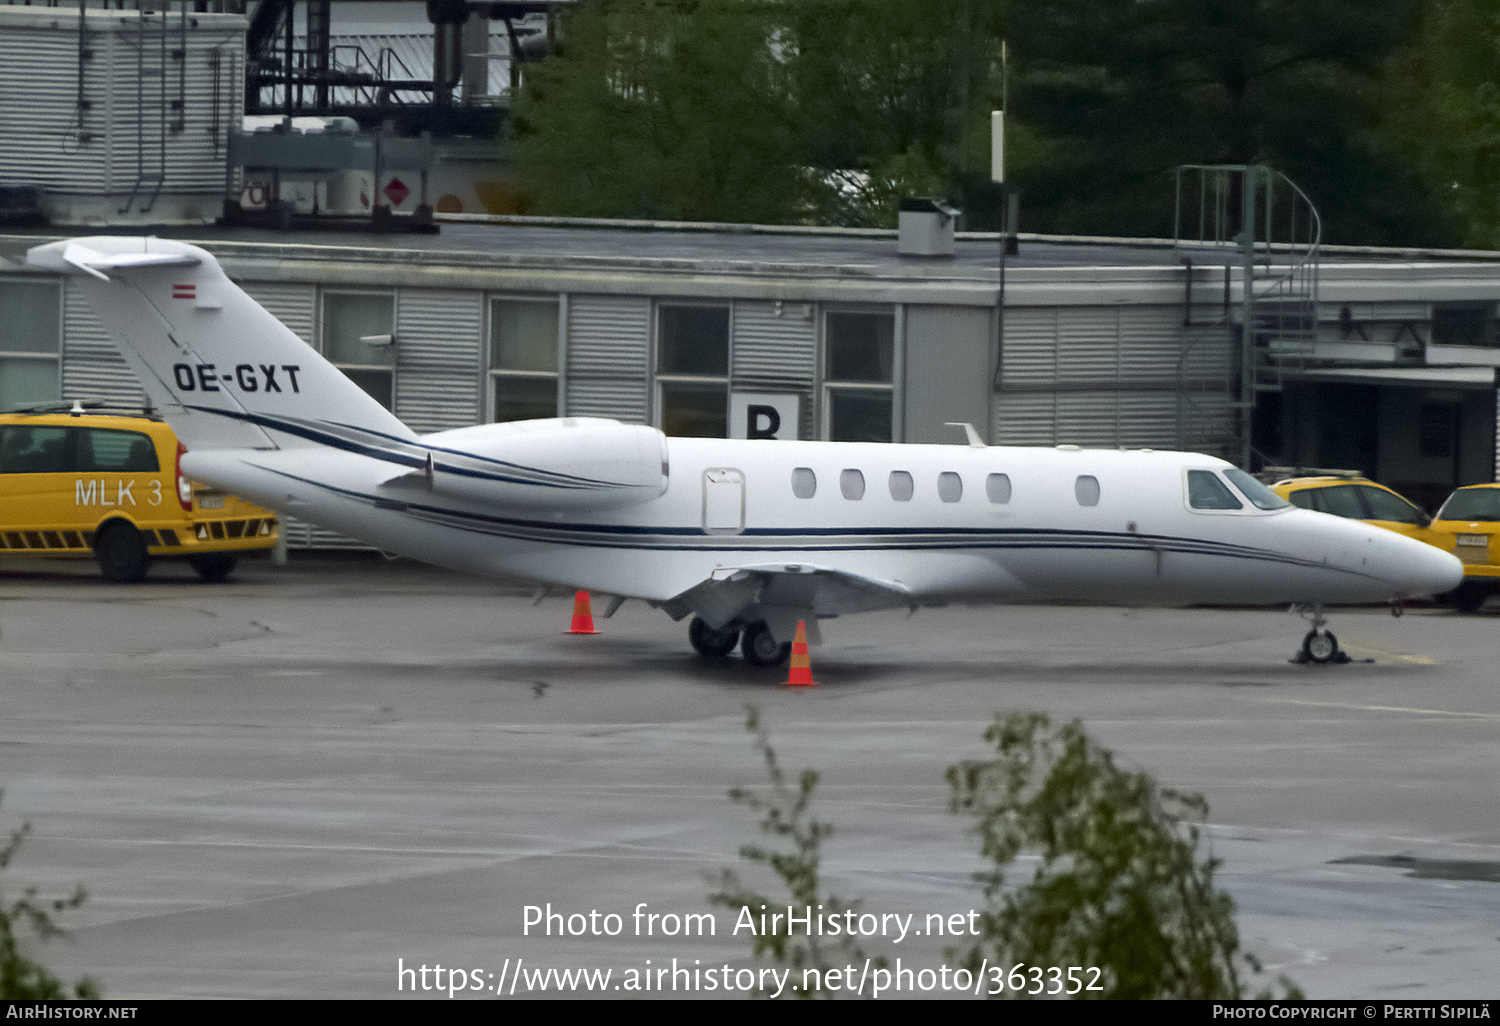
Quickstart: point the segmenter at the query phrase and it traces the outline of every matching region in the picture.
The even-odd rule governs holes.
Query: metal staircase
[[[178,19],[171,18],[170,4],[140,2],[135,22],[135,32],[129,42],[136,60],[135,118],[136,168],[131,190],[118,213],[126,216],[139,201],[136,214],[150,214],[166,182],[168,164],[167,143],[169,135],[183,132],[185,96],[186,3],[179,1]]]
[[[1282,390],[1288,373],[1305,367],[1314,355],[1318,321],[1318,281],[1321,223],[1316,208],[1298,186],[1281,173],[1262,165],[1185,165],[1177,168],[1174,249],[1187,270],[1180,395],[1184,411],[1184,436],[1193,435],[1195,421],[1218,422],[1218,432],[1206,425],[1196,429],[1205,437],[1184,437],[1185,447],[1216,450],[1243,466],[1250,466],[1252,419],[1258,393]],[[1194,299],[1194,269],[1223,267],[1223,303],[1207,317]],[[1221,397],[1191,370],[1216,364],[1222,368]],[[1222,406],[1234,415],[1214,417],[1209,407]]]

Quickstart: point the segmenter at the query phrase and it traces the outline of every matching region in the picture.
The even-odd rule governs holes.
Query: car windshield
[[[1421,511],[1401,497],[1383,489],[1372,486],[1359,486],[1359,493],[1368,508],[1370,519],[1399,523],[1416,524],[1424,524],[1424,518]]]
[[[1224,471],[1224,475],[1258,508],[1264,510],[1272,510],[1288,507],[1290,503],[1272,491],[1265,485],[1243,470],[1232,468]]]
[[[1487,488],[1457,490],[1448,500],[1440,512],[1439,518],[1446,520],[1500,521],[1500,489]]]

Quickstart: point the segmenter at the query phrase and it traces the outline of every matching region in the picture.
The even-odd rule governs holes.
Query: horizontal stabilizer
[[[77,243],[71,243],[63,250],[62,262],[101,280],[109,280],[109,276],[100,269],[120,269],[149,266],[195,266],[201,261],[191,254],[175,253],[127,252],[111,254],[101,253]]]

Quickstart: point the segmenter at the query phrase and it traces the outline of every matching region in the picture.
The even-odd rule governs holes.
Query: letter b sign
[[[729,406],[730,436],[743,439],[797,439],[800,419],[800,396],[792,394],[731,393]]]

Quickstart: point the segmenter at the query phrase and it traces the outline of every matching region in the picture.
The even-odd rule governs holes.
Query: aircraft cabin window
[[[490,374],[493,398],[492,419],[498,422],[550,418],[558,416],[558,303],[556,299],[494,299],[491,304],[490,325]]]
[[[1225,470],[1224,474],[1258,509],[1267,510],[1287,508],[1290,504],[1257,479],[1244,471],[1237,468]]]
[[[961,500],[963,489],[962,480],[959,474],[954,472],[941,472],[938,477],[938,492],[940,500],[947,503],[953,503]]]
[[[865,490],[865,484],[862,472],[856,469],[844,469],[840,475],[840,489],[844,498],[850,500],[861,500]]]
[[[61,291],[57,281],[0,280],[0,412],[59,400],[60,395]]]
[[[912,476],[909,472],[901,471],[893,471],[889,477],[889,488],[892,499],[903,502],[912,499],[914,492],[914,484]]]
[[[1079,505],[1087,507],[1097,506],[1100,496],[1100,486],[1096,477],[1089,475],[1079,475],[1075,481],[1075,496]]]
[[[986,480],[986,490],[989,501],[994,504],[1006,504],[1010,501],[1012,492],[1011,482],[1007,474],[999,473],[991,473]]]
[[[801,499],[811,499],[815,494],[817,485],[815,472],[810,468],[800,467],[794,469],[792,473],[792,488],[794,496]]]
[[[1194,509],[1205,510],[1237,510],[1243,508],[1243,504],[1213,471],[1205,470],[1188,470],[1187,477],[1189,506]]]

